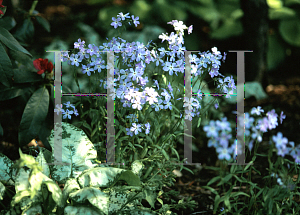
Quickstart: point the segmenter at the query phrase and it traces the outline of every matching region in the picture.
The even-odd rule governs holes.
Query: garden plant
[[[138,27],[140,17],[120,12],[117,16],[112,18],[111,26],[116,30],[116,35],[99,46],[95,44],[85,44],[85,40],[79,39],[74,44],[74,48],[68,52],[62,51],[61,61],[73,66],[68,72],[73,73],[78,92],[63,91],[63,93],[76,93],[105,94],[108,87],[116,92],[108,96],[115,100],[115,166],[106,162],[106,105],[107,101],[105,96],[63,96],[61,106],[54,107],[53,89],[54,80],[53,63],[48,59],[39,58],[30,61],[35,69],[28,75],[41,84],[31,90],[31,95],[23,113],[19,138],[21,143],[27,143],[39,135],[49,111],[62,117],[62,162],[70,165],[55,165],[54,154],[55,137],[54,128],[48,136],[42,138],[50,144],[43,148],[30,147],[30,150],[38,150],[36,155],[25,154],[19,148],[20,158],[15,163],[4,155],[0,155],[0,198],[13,198],[9,206],[0,214],[174,214],[173,210],[188,207],[194,209],[198,204],[190,198],[166,203],[162,200],[179,194],[173,191],[165,192],[164,187],[173,187],[176,177],[174,170],[178,169],[192,172],[187,165],[176,165],[185,163],[185,158],[176,151],[183,143],[185,120],[194,121],[193,129],[205,133],[209,139],[207,145],[215,148],[221,164],[219,167],[208,167],[220,173],[201,188],[211,191],[214,198],[213,214],[299,214],[300,208],[296,201],[298,194],[300,148],[292,141],[288,141],[280,131],[271,137],[266,155],[258,153],[263,134],[276,128],[286,118],[283,112],[277,113],[273,110],[265,111],[258,106],[236,118],[246,126],[241,130],[245,136],[247,165],[227,165],[235,162],[236,155],[241,154],[240,143],[236,143],[236,122],[223,117],[213,120],[206,120],[210,110],[219,111],[220,100],[207,94],[207,83],[215,83],[215,93],[224,94],[224,100],[234,96],[237,89],[233,76],[224,76],[219,71],[222,62],[226,61],[226,53],[221,54],[215,46],[208,51],[197,52],[190,55],[191,71],[185,71],[185,55],[184,36],[193,32],[193,25],[187,27],[182,21],[174,20],[167,23],[174,27],[175,32],[160,34],[162,44],[158,45],[151,42],[144,44],[138,41],[129,42],[121,38],[127,27]],[[6,91],[12,94],[0,97],[3,101],[19,96],[11,91],[12,80],[20,80],[23,62],[11,53],[16,52],[31,56],[13,37],[7,30],[0,26],[0,71],[2,87],[1,94]],[[268,172],[261,183],[253,183],[252,175],[263,174],[252,165],[258,157],[266,157],[269,165]],[[191,72],[193,97],[189,98],[185,97],[184,74]],[[78,79],[79,74],[88,78],[89,90],[81,89]],[[108,65],[107,58],[109,50],[114,52],[114,65]],[[115,78],[106,80],[108,68],[113,66]],[[9,189],[14,185],[15,192]],[[183,111],[186,106],[189,111]],[[58,187],[63,184],[63,188]]]

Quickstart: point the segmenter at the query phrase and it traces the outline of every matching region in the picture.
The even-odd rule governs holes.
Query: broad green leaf
[[[283,7],[283,3],[282,0],[267,0],[267,3],[270,8],[279,8]]]
[[[28,101],[25,107],[22,117],[19,129],[19,134],[18,136],[19,140],[19,144],[22,146],[26,145],[33,139],[37,136],[42,124],[46,117],[48,113],[49,103],[49,95],[48,91],[46,87],[42,87],[34,92],[30,99]]]
[[[245,97],[246,99],[252,96],[253,96],[258,100],[264,99],[268,97],[266,93],[264,91],[260,83],[258,82],[246,82],[245,85]],[[237,96],[237,91],[235,88],[233,92],[236,96],[232,96],[229,98],[224,98],[225,101],[232,104],[239,102],[243,99],[244,99],[244,95],[243,90],[244,92],[243,86],[245,84],[237,84],[237,87],[236,87],[240,93]]]
[[[8,30],[9,31],[14,27],[16,26],[16,22],[14,18],[10,16],[6,16],[1,19],[0,20],[0,26]]]
[[[63,163],[68,163],[71,165],[60,165],[50,166],[51,171],[51,175],[53,179],[61,184],[65,183],[66,180],[71,177],[76,178],[85,170],[91,169],[95,166],[91,161],[97,158],[97,152],[92,142],[88,138],[86,134],[80,129],[71,124],[62,121],[62,126],[61,147],[60,152],[55,152],[54,147],[54,133],[53,129],[49,137],[49,142],[51,146],[52,150],[52,159],[54,159],[57,154],[62,154],[61,158]],[[60,139],[56,139],[57,143]]]
[[[30,72],[26,67],[22,66],[21,67],[17,69],[13,69],[14,78],[13,76],[14,81],[12,82],[17,83],[29,83],[38,82],[43,80],[42,76],[37,74],[37,73]]]
[[[153,191],[148,189],[146,189],[145,188],[144,193],[146,197],[146,199],[152,208],[155,208],[155,203],[157,196],[156,192]]]
[[[269,19],[273,20],[276,19],[284,19],[291,18],[296,16],[296,11],[290,8],[286,7],[281,7],[283,8],[274,9],[270,9],[269,12]]]
[[[13,50],[22,52],[32,57],[32,56],[26,49],[22,47],[19,43],[5,28],[1,27],[0,28],[0,41],[8,47],[8,48]]]
[[[48,21],[48,20],[45,19],[45,18],[38,15],[39,16],[35,16],[35,17],[37,21],[46,31],[50,32],[50,25]]]
[[[215,7],[214,5],[210,5],[206,6],[201,6],[189,7],[189,10],[195,15],[208,22],[211,22],[215,20],[219,20],[221,17],[220,13],[219,12]]]
[[[194,77],[193,79],[192,77],[192,91],[193,93],[197,93],[197,92],[200,88],[200,79],[198,77]]]
[[[11,87],[12,83],[12,79],[13,75],[12,70],[12,65],[10,60],[1,42],[0,43],[0,82],[4,85],[8,87]],[[1,33],[1,29],[0,27],[0,31]],[[1,40],[1,36],[0,34],[0,38]]]
[[[268,38],[268,43],[267,60],[268,70],[276,69],[279,64],[285,60],[286,54],[284,44],[282,44],[280,36],[275,34],[276,35],[269,35]]]
[[[14,37],[21,42],[25,42],[25,43],[31,39],[33,37],[34,33],[34,25],[30,17],[28,18],[26,18],[23,23],[16,31],[14,34]]]
[[[284,40],[291,45],[300,47],[300,22],[299,18],[295,18],[293,19],[281,20],[279,24],[279,31]]]
[[[100,214],[109,214],[109,195],[100,190],[95,187],[85,187],[77,191],[75,191],[69,194],[69,198],[78,203],[86,203],[87,200],[93,207],[91,208],[98,208],[103,213],[97,213]],[[86,214],[85,210],[78,214]]]
[[[231,18],[227,18],[229,19],[225,19],[223,25],[221,26],[215,30],[214,29],[210,35],[212,37],[210,38],[222,40],[220,39],[226,39],[233,36],[237,36],[242,34],[243,30],[242,24],[240,20],[235,20]]]
[[[19,63],[22,64],[23,68],[31,72],[36,73],[37,73],[38,70],[34,67],[32,58],[22,52],[13,50],[8,50],[8,52],[13,62],[13,60],[15,60]]]
[[[285,0],[285,5],[288,6],[295,4],[300,4],[300,0]]]
[[[138,176],[133,173],[132,171],[128,170],[123,172],[122,172],[119,177],[118,180],[122,180],[126,181],[129,186],[140,186],[141,184],[141,182]]]
[[[15,98],[16,97],[20,96],[26,93],[30,93],[30,94],[34,92],[35,87],[33,86],[19,86],[17,87],[8,88],[1,90],[0,91],[0,101],[3,101]]]
[[[97,210],[97,208],[89,206],[66,206],[64,209],[64,213],[62,214],[67,215],[83,214],[88,215],[100,215],[99,210]]]
[[[258,82],[246,82],[245,85],[245,98],[250,98],[248,97],[253,96],[258,100],[264,99],[268,97],[266,93],[264,91],[260,83]]]
[[[133,5],[132,3],[130,9],[131,14],[134,14],[136,18],[137,15],[140,19],[141,20],[146,19],[148,15],[148,13],[151,9],[151,4],[148,3],[144,0],[140,0],[138,1],[134,1]]]
[[[77,25],[77,26],[84,34],[86,43],[89,44],[96,44],[94,45],[100,44],[100,38],[98,33],[90,26],[81,22],[80,21]]]
[[[13,161],[12,161],[6,156],[1,153],[0,154],[0,181],[6,185],[6,184],[13,185],[14,183],[10,178],[10,173],[14,173],[11,175],[15,175],[16,173],[16,169],[13,169],[13,165],[14,165]]]

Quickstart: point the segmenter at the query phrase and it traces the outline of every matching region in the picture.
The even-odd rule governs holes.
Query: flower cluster
[[[168,42],[167,49],[163,47],[158,48],[153,46],[152,49],[139,42],[129,42],[119,37],[117,38],[113,37],[111,41],[98,46],[90,44],[86,47],[85,42],[80,39],[74,43],[74,48],[78,50],[76,54],[74,53],[69,56],[67,52],[63,54],[62,60],[81,68],[83,74],[91,75],[91,73],[106,71],[111,65],[107,65],[105,60],[100,53],[107,51],[122,52],[116,55],[114,60],[123,59],[123,65],[127,65],[128,68],[123,69],[115,68],[113,73],[118,77],[101,80],[100,88],[104,82],[104,89],[116,87],[114,93],[107,96],[112,96],[112,99],[119,98],[123,107],[128,107],[133,109],[142,110],[144,105],[148,104],[157,111],[169,109],[171,111],[175,101],[175,97],[173,93],[173,89],[170,83],[166,89],[159,86],[158,81],[154,79],[154,86],[146,86],[149,82],[148,77],[145,73],[148,64],[153,64],[157,67],[160,66],[165,73],[170,76],[174,75],[178,76],[178,73],[184,73],[185,69],[184,52],[187,49],[183,46],[184,42],[183,35],[184,30],[188,30],[188,34],[192,32],[193,26],[187,27],[180,21],[174,20],[168,24],[173,25],[177,33],[172,32],[169,36],[165,34],[160,35],[159,38]],[[221,59],[225,61],[225,52],[223,57],[215,46],[211,52],[198,52],[199,56],[195,54],[189,56],[192,68],[191,73],[194,79],[207,73],[217,82],[221,91],[228,94],[226,97],[233,93],[233,89],[236,89],[232,76],[230,77],[225,77],[218,72],[221,64]],[[195,115],[199,116],[201,107],[199,103],[201,89],[197,98],[185,98],[183,107],[189,107],[185,112],[185,119],[191,120]],[[115,28],[123,25],[127,18],[129,23],[133,22],[137,27],[138,21],[138,17],[132,16],[130,20],[129,12],[128,14],[119,13],[111,24]],[[137,123],[132,123],[132,127],[126,130],[129,135],[138,134],[141,130],[142,125]],[[149,133],[150,128],[150,124],[145,124],[146,133]],[[179,100],[183,98],[176,98]]]
[[[63,103],[66,107],[67,108],[72,108],[72,110],[66,109],[62,109],[62,103],[60,108],[58,104],[55,106],[58,108],[54,109],[54,111],[55,112],[56,112],[58,116],[61,111],[63,115],[63,119],[66,119],[68,116],[68,119],[71,119],[71,115],[74,114],[75,116],[79,116],[78,111],[72,103],[71,105],[69,100],[68,102],[64,103]]]
[[[268,112],[265,117],[256,119],[252,116],[260,116],[264,111],[259,105],[257,108],[252,108],[251,115],[247,112],[243,116],[239,116],[237,120],[239,121],[241,125],[244,125],[244,128],[238,129],[237,135],[241,136],[245,136],[249,141],[245,143],[249,148],[250,152],[253,149],[253,141],[262,142],[262,137],[264,133],[277,127],[279,119],[282,124],[282,120],[286,117],[281,111],[280,117],[276,114],[274,109]],[[235,151],[236,147],[234,144],[229,147],[229,140],[232,138],[230,125],[226,117],[219,121],[210,121],[209,124],[203,127],[207,137],[210,138],[208,142],[208,147],[215,147],[218,153],[218,157],[220,160],[223,159],[230,160],[236,153],[240,155],[240,148]],[[270,143],[274,142],[277,150],[277,155],[284,157],[286,155],[290,155],[294,158],[296,163],[300,163],[300,146],[295,146],[295,142],[289,142],[287,138],[283,136],[281,132],[278,132],[277,135],[272,136],[272,140]],[[240,147],[240,144],[236,145]]]
[[[53,69],[53,65],[52,62],[48,62],[48,59],[45,59],[39,58],[33,61],[33,63],[34,67],[38,70],[40,70],[36,73],[40,75],[43,74],[45,72],[51,73]]]
[[[112,16],[112,20],[111,27],[112,25],[115,29],[121,26],[122,26],[122,21],[123,21],[127,18],[131,19],[130,18],[129,13],[125,14],[124,15],[121,11],[117,16],[117,18],[113,17]],[[132,20],[131,20],[128,22],[131,26],[131,21],[132,21],[136,28],[139,23],[140,25],[139,18],[140,17],[134,17],[134,15],[133,15],[131,16]]]

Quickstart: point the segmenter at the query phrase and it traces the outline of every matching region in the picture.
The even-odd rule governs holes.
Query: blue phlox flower
[[[69,101],[65,103],[63,103],[67,108],[71,107],[70,101]]]
[[[228,161],[231,159],[230,153],[231,154],[228,148],[224,147],[219,147],[215,150],[217,151],[219,155],[218,154],[218,159],[222,160],[225,159]]]
[[[285,120],[286,116],[287,115],[282,114],[285,112],[281,111],[280,118],[280,123],[281,125],[284,118]]]
[[[126,128],[127,134],[128,136],[129,134],[132,138],[133,134],[130,130],[130,128]]]
[[[78,114],[78,110],[74,108],[74,112],[75,116],[76,116],[80,115]]]
[[[164,104],[166,104],[164,108],[166,109],[170,108],[168,109],[172,110],[172,103],[169,101],[164,101]]]
[[[113,22],[111,23],[111,27],[112,25],[115,29],[119,26],[123,26],[122,25],[121,21],[120,23],[121,19],[122,18],[117,18],[117,19],[114,17],[112,17]]]
[[[117,17],[122,18],[120,19],[125,20],[125,18],[130,18],[129,13],[123,14],[121,11],[118,16],[117,14]]]
[[[139,18],[140,17],[135,17],[135,19],[133,14],[132,17],[133,23],[135,26],[136,28],[138,24],[140,24],[139,20],[138,22]]]
[[[218,135],[218,131],[219,131],[217,126],[215,122],[216,121],[210,121],[209,125],[204,126],[203,129],[207,134],[205,135],[208,137],[217,137]]]
[[[257,106],[257,108],[253,107],[251,111],[251,114],[261,115],[261,113],[265,112],[263,111],[265,110],[261,109],[261,106]]]
[[[188,27],[188,34],[192,33],[193,27],[193,25],[192,25]]]
[[[217,109],[218,109],[219,106],[217,102],[214,106],[216,110]]]
[[[130,130],[132,133],[133,131],[136,136],[140,131],[141,133],[141,125],[140,124],[132,123],[132,128],[131,126]]]
[[[272,136],[272,140],[275,142],[277,150],[279,148],[283,148],[281,147],[285,148],[287,143],[288,143],[288,140],[285,136],[284,138],[281,132],[278,132],[276,136]]]
[[[71,114],[75,113],[74,112],[67,109],[68,110],[64,111],[64,114],[63,119],[66,119],[68,117],[70,120],[71,118]]]
[[[94,70],[92,67],[91,69],[89,65],[85,66],[87,65],[82,65],[82,71],[84,75],[86,72],[89,77],[91,75],[91,71],[95,71]]]
[[[70,58],[71,64],[72,65],[76,64],[74,65],[78,67],[79,66],[79,62],[83,61],[81,60],[83,59],[79,58],[78,54],[74,54],[76,55],[72,54]]]
[[[56,106],[58,108],[54,109],[54,112],[58,113],[57,114],[58,116],[60,111],[61,112],[63,113],[64,111],[62,108],[62,103],[60,108],[58,103]]]
[[[74,43],[74,48],[83,48],[83,47],[85,43],[85,41],[81,41],[80,37],[78,40],[79,41]]]
[[[150,123],[149,122],[145,124],[146,129],[145,134],[149,134],[150,130]]]
[[[257,124],[256,128],[263,132],[267,132],[267,130],[269,126],[269,122],[267,118],[265,116],[263,119],[259,119]]]

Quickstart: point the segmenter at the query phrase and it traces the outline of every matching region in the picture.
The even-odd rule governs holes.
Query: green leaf
[[[292,9],[287,7],[281,7],[283,8],[271,9],[269,11],[269,19],[273,20],[276,19],[284,19],[291,18],[296,16],[296,14],[295,10]]]
[[[207,187],[208,186],[214,183],[219,180],[221,180],[221,176],[217,176],[213,178],[207,183]]]
[[[46,117],[48,113],[49,103],[49,95],[48,91],[46,87],[42,87],[34,92],[30,99],[28,101],[25,107],[22,117],[19,129],[19,134],[18,136],[20,145],[22,146],[26,145],[33,139],[37,136],[41,128],[41,126]]]
[[[93,168],[94,164],[90,161],[97,158],[97,152],[93,143],[89,140],[87,136],[83,131],[83,130],[73,125],[68,123],[62,122],[61,151],[61,161],[67,165],[58,165],[50,166],[52,179],[56,181],[60,184],[64,184],[69,177],[76,178],[85,170]],[[54,140],[54,130],[52,130],[49,139],[49,143],[52,149],[52,159],[54,159],[55,152],[54,143],[56,144],[57,140]],[[93,180],[92,178],[99,182],[103,179],[105,180],[104,174],[99,173],[99,178],[93,178],[96,176],[89,176],[85,179],[84,175],[81,182],[85,183],[85,180]]]
[[[267,3],[270,8],[279,8],[283,7],[283,3],[282,0],[267,0]]]
[[[269,35],[268,38],[268,43],[267,60],[268,70],[271,70],[276,69],[279,64],[283,62],[286,56],[285,48],[283,43],[279,40],[281,39],[280,36],[275,34],[276,35]]]
[[[86,122],[85,123],[84,121],[83,126],[89,130],[91,133],[92,131],[92,129],[90,125]]]
[[[214,188],[207,186],[202,186],[201,188],[210,190],[210,191],[216,195],[218,195],[218,193]]]
[[[162,149],[162,153],[166,159],[167,160],[171,159],[169,157],[169,156],[164,149]]]
[[[146,189],[145,188],[144,193],[146,197],[145,199],[146,199],[152,208],[155,208],[155,201],[157,196],[155,192],[151,190]]]
[[[268,97],[268,96],[264,91],[260,83],[258,82],[246,82],[245,85],[245,97],[246,99],[252,96],[253,96],[258,100],[264,99]],[[240,93],[237,96],[237,90],[235,89],[234,88],[234,93],[236,96],[232,96],[229,98],[225,98],[225,101],[231,104],[233,104],[237,102],[240,102],[243,98],[244,100],[244,95],[243,90],[244,92],[243,86],[245,84],[237,84],[237,88]]]
[[[13,74],[11,61],[10,60],[1,42],[0,43],[0,82],[4,85],[8,87],[11,87],[12,85],[12,80]],[[1,36],[0,34],[0,38],[1,40]],[[1,27],[0,30],[1,32]]]
[[[43,17],[39,16],[35,16],[35,17],[37,21],[46,31],[50,32],[50,25],[48,21],[49,20],[47,20]]]
[[[192,91],[193,93],[197,93],[197,92],[200,88],[200,79],[198,77],[194,77],[193,79],[192,77]]]
[[[35,88],[34,86],[18,86],[16,87],[6,88],[2,90],[0,90],[0,101],[3,101],[15,98],[26,93],[30,93],[30,94],[34,92]]]
[[[201,116],[200,115],[197,125],[197,127],[198,129],[201,123]]]
[[[268,97],[266,93],[264,91],[260,83],[258,82],[246,82],[245,85],[245,98],[249,98],[249,97],[253,96],[258,100],[264,99]]]
[[[181,10],[183,9],[177,7],[171,3],[171,4],[162,3],[161,5],[160,3],[156,6],[155,10],[157,10],[160,16],[164,22],[167,22],[171,20],[175,17],[179,20],[186,20],[187,14],[185,10]]]
[[[42,81],[44,79],[41,76],[36,73],[30,72],[26,67],[22,66],[21,67],[17,69],[13,69],[14,77],[13,76],[14,82],[15,83],[30,83]]]
[[[15,60],[19,63],[23,65],[23,69],[25,69],[31,72],[36,73],[37,73],[38,70],[34,67],[32,58],[22,52],[13,50],[8,50],[9,54],[11,57],[12,61]]]
[[[294,18],[296,19],[282,20],[280,21],[279,26],[279,31],[284,40],[291,45],[300,47],[300,21],[298,18]]]
[[[99,35],[94,29],[94,28],[82,22],[79,22],[77,25],[77,26],[83,33],[84,34],[86,43],[91,44],[98,44],[100,43],[100,39]]]
[[[30,17],[26,19],[25,19],[23,23],[20,28],[18,28],[14,34],[15,38],[19,40],[21,42],[25,42],[32,38],[34,34],[34,25]]]
[[[286,6],[290,6],[294,4],[300,4],[300,0],[285,0],[285,4]]]
[[[4,43],[8,48],[13,50],[22,52],[32,57],[32,56],[26,49],[22,47],[19,43],[5,28],[1,27],[0,28],[0,41]]]
[[[220,182],[216,185],[219,186],[226,183],[231,179],[233,175],[231,174],[226,175],[223,179],[222,177],[221,182]]]
[[[126,181],[129,186],[139,186],[141,185],[141,181],[140,181],[139,177],[130,170],[128,170],[123,172],[122,172],[118,179],[118,180],[122,180]]]
[[[216,39],[223,40],[221,39],[226,39],[233,36],[238,36],[242,34],[243,32],[243,28],[242,24],[240,20],[237,20],[230,18],[226,19],[225,18],[223,25],[215,30],[214,29],[210,35],[211,38]]]
[[[6,16],[1,19],[0,20],[0,26],[8,30],[9,31],[14,27],[16,26],[16,22],[14,18],[10,16]]]

